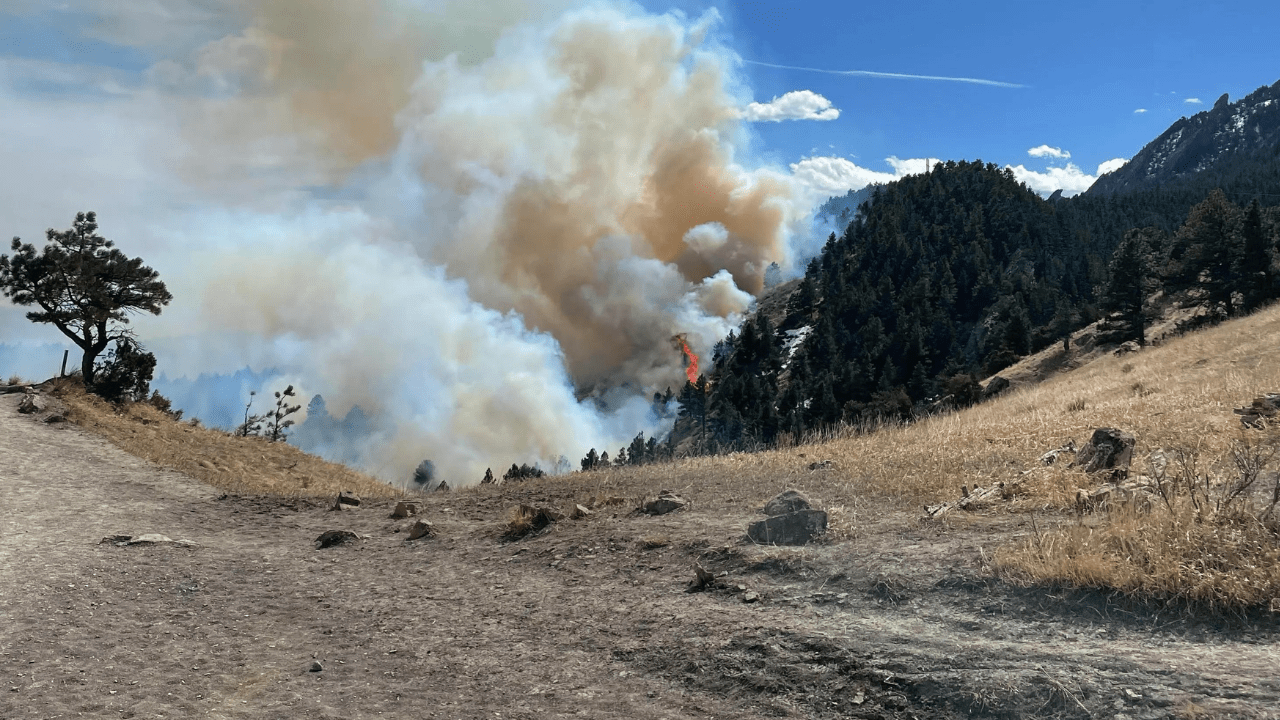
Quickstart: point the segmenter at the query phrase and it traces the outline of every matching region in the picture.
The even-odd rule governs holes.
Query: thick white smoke
[[[179,109],[185,147],[166,150],[183,182],[223,202],[186,228],[170,228],[169,260],[158,263],[178,299],[149,330],[183,340],[159,343],[161,362],[188,373],[243,362],[278,368],[307,396],[322,392],[335,415],[357,404],[373,418],[374,437],[363,441],[363,464],[386,478],[402,481],[427,457],[451,486],[477,482],[487,467],[581,457],[590,448],[615,450],[640,431],[661,432],[663,421],[651,414],[651,395],[683,383],[682,358],[669,339],[680,332],[700,355],[742,320],[770,262],[787,264],[790,235],[801,227],[806,204],[787,172],[743,166],[734,155],[745,139],[734,55],[711,42],[718,16],[651,15],[632,5],[601,3],[568,9],[522,3],[296,2],[227,2],[222,22],[232,29],[156,63],[147,73],[149,102]]]

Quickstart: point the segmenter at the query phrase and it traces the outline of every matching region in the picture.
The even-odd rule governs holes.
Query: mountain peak
[[[1225,92],[1210,109],[1178,120],[1122,167],[1099,178],[1087,194],[1109,195],[1119,192],[1145,189],[1216,167],[1237,157],[1280,146],[1280,80],[1270,86],[1264,86],[1232,104]]]

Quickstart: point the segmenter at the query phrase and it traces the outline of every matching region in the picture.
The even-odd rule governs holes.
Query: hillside
[[[5,498],[7,530],[0,536],[2,632],[0,717],[19,718],[55,715],[229,717],[535,717],[577,714],[603,718],[718,717],[894,718],[1105,717],[1277,718],[1280,613],[1266,612],[1273,603],[1221,604],[1251,587],[1280,597],[1274,534],[1250,556],[1219,552],[1233,536],[1180,548],[1160,533],[1176,517],[1157,503],[1148,514],[1071,512],[1076,489],[1098,483],[1078,469],[1037,463],[1042,452],[1110,425],[1136,434],[1135,470],[1154,449],[1188,449],[1210,479],[1230,479],[1233,443],[1266,441],[1267,435],[1241,429],[1230,407],[1280,386],[1280,306],[1123,357],[1109,356],[962,412],[769,452],[688,459],[671,464],[605,470],[419,497],[436,538],[404,540],[415,518],[389,518],[395,499],[368,501],[357,510],[337,513],[299,487],[272,486],[274,495],[230,494],[127,456],[76,427],[16,414],[17,395],[0,396],[0,496]],[[827,542],[801,547],[754,546],[742,532],[765,500],[787,487],[803,491],[831,514]],[[1021,481],[1017,495],[987,507],[924,523],[920,507],[996,481]],[[518,504],[562,508],[579,503],[596,509],[514,542],[501,537]],[[1208,556],[1215,573],[1143,585],[1139,558],[1168,559],[1190,572]],[[691,503],[684,512],[654,517],[629,511],[661,488],[675,489]],[[151,532],[196,543],[190,547],[98,544],[102,536]],[[357,533],[355,544],[320,550],[312,541],[331,528]],[[688,593],[695,563],[724,576],[707,591]],[[173,420],[126,413],[117,422],[143,432]],[[1071,546],[1075,565],[1048,565],[1056,548]],[[1214,603],[1196,599],[1206,586],[1222,591]],[[185,464],[177,445],[166,463]]]

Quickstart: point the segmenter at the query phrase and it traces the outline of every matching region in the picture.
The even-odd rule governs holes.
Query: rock
[[[1136,440],[1132,434],[1113,428],[1100,428],[1095,430],[1088,443],[1083,446],[1077,454],[1075,464],[1088,473],[1110,471],[1113,477],[1118,479],[1126,477],[1132,460],[1132,454]]]
[[[665,489],[660,491],[657,499],[645,503],[642,509],[645,513],[653,515],[662,515],[687,508],[688,502],[673,492]]]
[[[1008,390],[1011,385],[1009,380],[998,375],[993,377],[982,391],[981,396],[982,400],[986,400],[996,396]]]
[[[313,661],[309,667],[309,671],[314,673],[323,671],[323,665],[318,661]]]
[[[335,504],[338,504],[354,506],[359,506],[361,502],[360,498],[351,491],[344,490],[339,493]]]
[[[772,516],[812,509],[812,505],[809,499],[800,491],[789,489],[769,500],[761,510],[765,515]]]
[[[68,422],[66,416],[60,413],[56,413],[48,416],[44,421],[47,424],[55,424]]]
[[[491,468],[487,468],[485,474],[480,483],[481,485],[492,484],[497,484],[497,480],[493,474]]]
[[[575,504],[569,514],[570,519],[581,519],[594,514],[592,510],[581,504]]]
[[[759,544],[792,545],[802,545],[807,544],[827,531],[827,512],[809,509],[774,516],[751,524],[748,528],[747,535],[750,540]]]
[[[754,591],[748,591],[743,594],[742,599],[743,603],[755,603],[760,599],[760,595]]]
[[[110,535],[103,538],[98,544],[114,544],[121,547],[136,545],[158,545],[163,544],[184,547],[195,547],[196,543],[185,540],[174,540],[164,535],[153,533],[149,533],[135,536],[125,535]]]
[[[703,567],[700,563],[695,563],[695,578],[690,582],[686,592],[697,592],[718,586],[717,576]]]
[[[830,469],[834,466],[831,460],[824,460],[822,461],[817,461],[809,464],[808,469],[812,471]]]
[[[48,407],[48,401],[44,396],[34,393],[28,392],[19,403],[18,412],[24,414],[33,414],[45,411]]]
[[[1235,408],[1234,413],[1241,416],[1241,423],[1248,428],[1262,428],[1269,422],[1273,422],[1280,409],[1280,393],[1268,393],[1255,399],[1254,399],[1249,407]]]
[[[447,492],[451,489],[447,482],[441,479],[441,482],[433,488],[432,492]]]
[[[1113,355],[1117,356],[1121,356],[1137,352],[1141,350],[1141,346],[1135,341],[1131,340],[1125,342],[1120,345],[1113,351]]]
[[[417,515],[421,512],[421,503],[414,501],[399,501],[395,509],[392,514],[392,518],[405,518]]]
[[[315,539],[316,549],[322,549],[338,545],[342,545],[359,540],[359,536],[353,532],[345,530],[327,530]]]
[[[437,531],[432,523],[424,519],[418,519],[410,529],[408,540],[414,540],[422,538],[431,538],[436,536]]]

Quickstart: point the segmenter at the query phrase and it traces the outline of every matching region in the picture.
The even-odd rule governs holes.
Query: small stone
[[[570,519],[581,519],[594,514],[592,510],[581,504],[575,504],[569,515]]]
[[[353,532],[345,530],[327,530],[315,539],[317,550],[358,541],[360,537]]]
[[[759,601],[760,597],[758,593],[754,591],[748,591],[743,594],[742,599],[743,603],[754,603]]]
[[[410,540],[435,537],[437,532],[434,526],[431,522],[424,519],[418,519],[411,528],[408,538]]]
[[[67,423],[68,421],[64,414],[56,413],[48,416],[44,421],[47,424]]]
[[[335,504],[341,504],[355,506],[359,506],[361,502],[360,498],[351,491],[340,491]]]
[[[688,502],[673,492],[668,490],[662,490],[656,499],[648,502],[643,507],[643,512],[653,515],[662,515],[666,514],[687,508]]]
[[[419,514],[421,510],[421,503],[414,501],[399,501],[396,507],[392,514],[392,518],[405,518]]]
[[[314,661],[310,664],[309,671],[314,673],[323,671],[323,665],[318,661]]]

